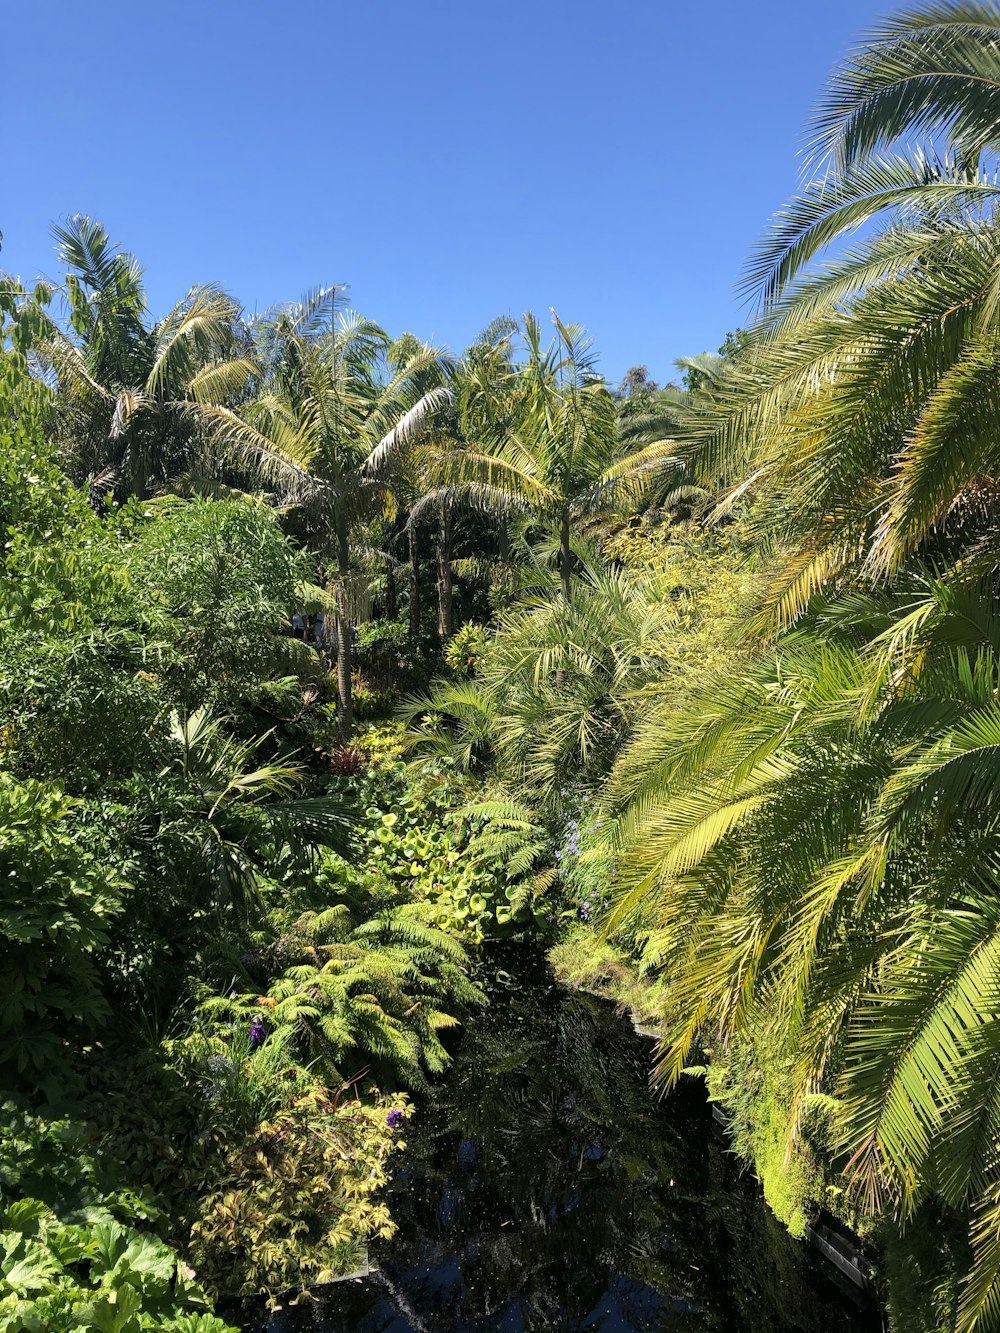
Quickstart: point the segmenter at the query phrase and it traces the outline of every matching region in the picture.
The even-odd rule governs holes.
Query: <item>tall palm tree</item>
[[[453,615],[453,582],[451,565],[452,495],[446,490],[428,490],[426,466],[429,442],[455,438],[455,400],[456,367],[450,358],[440,357],[420,372],[418,389],[425,394],[437,391],[439,400],[435,412],[429,416],[421,432],[408,432],[404,438],[395,437],[372,457],[370,467],[388,479],[395,492],[407,496],[407,525],[410,591],[409,626],[411,637],[419,634],[421,610],[420,563],[420,528],[429,511],[434,523],[439,637],[443,645],[451,636]],[[421,345],[413,335],[405,335],[392,346],[390,358],[394,365],[401,365],[420,351]]]
[[[389,357],[390,340],[381,327],[341,308],[342,289],[331,287],[269,314],[255,330],[262,371],[261,389],[242,414],[246,429],[238,436],[244,448],[255,453],[262,471],[307,518],[312,539],[335,563],[339,734],[347,741],[353,726],[351,679],[353,662],[351,635],[363,589],[351,573],[351,526],[377,512],[392,510],[396,499],[372,462],[404,444],[448,395],[441,385],[423,391],[421,378],[439,364],[441,353],[421,344],[396,363]]]
[[[219,471],[212,449],[221,439],[218,426],[227,424],[210,410],[217,405],[238,403],[255,374],[236,301],[215,286],[196,286],[160,322],[149,322],[141,270],[133,257],[114,246],[104,228],[89,217],[78,215],[54,229],[61,261],[67,268],[65,292],[69,308],[69,328],[63,329],[51,320],[33,352],[58,382],[61,432],[78,477],[96,479],[96,489],[144,498],[197,469]]]
[[[552,533],[557,544],[562,600],[570,601],[573,564],[572,527],[579,514],[610,506],[624,495],[637,494],[671,458],[672,445],[658,440],[625,457],[619,446],[614,399],[596,369],[591,343],[579,326],[564,324],[553,314],[555,337],[544,347],[539,323],[531,313],[524,318],[525,360],[489,385],[479,385],[473,377],[466,399],[467,439],[462,448],[445,451],[437,468],[439,484],[456,488],[503,513],[527,512]]]
[[[467,447],[495,429],[497,413],[503,411],[512,381],[511,339],[517,328],[513,320],[502,318],[492,321],[457,360],[442,360],[436,371],[429,371],[422,386],[427,390],[439,386],[447,390],[447,395],[418,438],[411,438],[405,458],[397,448],[389,461],[412,498],[407,526],[411,545],[411,613],[416,606],[416,628],[419,628],[419,587],[416,576],[417,536],[421,521],[430,516],[433,521],[438,611],[438,636],[443,646],[454,631],[452,545],[456,510],[473,506],[483,509],[476,488],[441,484],[441,461],[457,458]],[[501,549],[507,533],[505,516],[493,502],[486,506],[497,523]],[[411,633],[416,632],[411,618]]]

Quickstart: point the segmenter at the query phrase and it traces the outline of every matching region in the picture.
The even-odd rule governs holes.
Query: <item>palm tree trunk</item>
[[[394,621],[398,614],[398,604],[397,589],[394,566],[391,557],[386,560],[386,592],[385,603],[387,619]]]
[[[508,527],[506,521],[501,518],[498,530],[498,556],[500,561],[505,564],[508,564],[510,560],[510,536]]]
[[[347,603],[348,592],[347,581],[349,570],[349,542],[347,516],[342,507],[338,507],[336,524],[338,575],[337,608],[337,673],[339,704],[338,711],[338,735],[342,744],[349,742],[353,727],[352,675],[352,654],[351,631]]]
[[[453,586],[450,562],[451,524],[451,509],[447,499],[443,499],[440,504],[436,551],[437,563],[438,623],[438,631],[442,646],[449,640],[452,634],[453,612]]]
[[[418,536],[416,523],[411,516],[407,529],[409,546],[409,634],[413,639],[419,635],[421,614]]]

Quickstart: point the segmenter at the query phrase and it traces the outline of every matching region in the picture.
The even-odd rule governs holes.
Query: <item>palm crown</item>
[[[342,291],[329,287],[296,304],[279,309],[260,322],[255,331],[263,384],[233,432],[243,449],[255,455],[262,471],[286,499],[306,512],[320,547],[335,555],[338,635],[338,677],[341,733],[346,740],[352,726],[350,622],[356,617],[350,570],[352,525],[394,505],[393,492],[373,463],[408,440],[448,394],[440,383],[425,388],[424,377],[438,368],[441,353],[419,344],[402,358],[390,358],[391,342],[381,327],[341,308]]]
[[[747,287],[761,295],[761,317],[752,342],[706,411],[695,415],[691,453],[702,478],[728,482],[733,496],[758,495],[758,521],[792,549],[770,601],[771,623],[789,623],[815,593],[849,570],[875,581],[894,576],[913,552],[934,551],[946,539],[953,554],[976,547],[992,502],[998,451],[995,396],[998,379],[997,298],[1000,280],[999,189],[992,166],[998,134],[993,106],[1000,14],[991,5],[933,5],[903,14],[880,29],[835,79],[814,124],[813,161],[824,168],[774,221],[747,273]],[[924,147],[902,150],[900,141],[917,133]],[[842,237],[861,226],[862,238],[844,244]]]
[[[440,459],[440,480],[470,492],[503,512],[526,511],[558,535],[563,598],[569,599],[572,564],[571,525],[576,517],[590,510],[609,508],[622,495],[637,493],[671,454],[671,444],[657,441],[636,452],[622,456],[616,424],[615,400],[597,372],[590,342],[578,325],[565,325],[554,315],[555,337],[544,347],[538,322],[530,313],[524,320],[525,360],[502,376],[471,375],[462,408],[469,442]]]
[[[76,216],[55,230],[61,260],[68,269],[65,288],[70,314],[68,333],[49,320],[45,338],[36,346],[36,356],[59,379],[62,430],[79,475],[98,479],[97,488],[144,497],[192,472],[217,474],[219,461],[213,452],[220,439],[215,405],[239,401],[255,375],[236,302],[218,287],[197,286],[160,321],[149,325],[140,269],[133,257],[114,248],[105,229],[88,217]]]

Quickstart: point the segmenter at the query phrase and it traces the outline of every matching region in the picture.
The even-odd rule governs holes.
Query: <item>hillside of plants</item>
[[[662,386],[641,365],[609,384],[586,332],[556,317],[498,317],[461,353],[381,328],[328,286],[254,317],[219,286],[195,285],[161,318],[148,308],[139,261],[94,219],[77,214],[52,227],[58,281],[0,280],[0,1327],[3,1333],[226,1333],[225,1300],[283,1294],[351,1272],[395,1226],[384,1191],[426,1089],[447,1074],[496,941],[540,942],[564,983],[605,993],[660,1035],[652,1076],[666,1095],[679,1080],[702,1079],[774,1212],[796,1237],[821,1216],[854,1233],[874,1260],[890,1327],[900,1333],[1000,1331],[1000,12],[994,4],[939,0],[889,18],[833,75],[811,124],[803,190],[779,211],[744,270],[748,320],[718,350],[685,359]]]

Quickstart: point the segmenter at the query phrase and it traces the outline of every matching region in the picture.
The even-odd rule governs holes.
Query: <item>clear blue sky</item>
[[[57,272],[48,225],[74,211],[95,214],[145,265],[151,307],[160,315],[196,281],[220,281],[254,311],[329,281],[348,282],[355,306],[396,333],[408,330],[459,349],[496,314],[549,309],[591,328],[611,379],[638,362],[665,380],[676,356],[715,348],[741,317],[733,287],[748,249],[795,183],[802,125],[832,65],[856,37],[893,4],[876,0],[633,0],[510,0],[502,5],[456,0],[196,0],[154,5],[143,0],[31,0],[4,5],[4,116],[0,267],[27,277]]]

